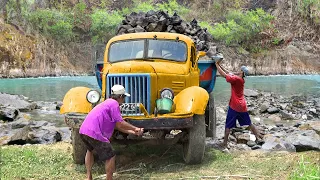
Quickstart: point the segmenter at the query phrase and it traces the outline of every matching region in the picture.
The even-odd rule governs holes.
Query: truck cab
[[[157,143],[170,144],[179,143],[183,145],[183,156],[186,163],[191,164],[201,163],[202,161],[205,149],[205,137],[215,137],[215,114],[214,101],[210,94],[214,89],[216,73],[216,68],[213,60],[209,59],[199,60],[207,54],[201,51],[197,51],[194,43],[190,37],[181,34],[160,32],[145,32],[119,35],[109,40],[105,47],[103,57],[97,58],[95,69],[99,90],[95,90],[84,87],[76,87],[69,90],[64,98],[61,113],[65,114],[65,121],[72,129],[74,152],[74,159],[76,163],[83,163],[85,153],[80,150],[83,146],[78,134],[79,128],[85,117],[95,105],[109,98],[112,85],[120,84],[124,86],[127,92],[131,94],[121,106],[121,111],[123,119],[134,125],[145,129],[145,134],[141,137],[130,137],[115,130],[113,138],[117,142],[137,140],[145,142],[145,145]]]

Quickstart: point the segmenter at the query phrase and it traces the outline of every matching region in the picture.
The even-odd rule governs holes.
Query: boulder
[[[16,120],[17,116],[18,118],[19,113],[20,113],[18,109],[14,107],[6,107],[0,106],[0,120],[7,121],[12,121]]]
[[[215,46],[209,46],[209,48],[207,52],[207,56],[210,57],[211,57],[217,53],[217,49],[216,51],[217,47]]]
[[[297,151],[316,150],[320,150],[320,136],[313,130],[303,130],[301,131],[295,131],[287,135],[286,139],[285,140],[290,143],[294,145],[296,147]]]
[[[287,112],[283,110],[280,110],[279,112],[281,116],[281,119],[286,120],[290,120],[294,119],[294,118],[293,114]]]
[[[134,32],[137,33],[141,32],[145,32],[145,29],[143,28],[139,25],[138,24],[136,28],[134,28]]]
[[[173,29],[173,25],[168,25],[167,28],[167,32],[169,32]]]
[[[308,122],[309,125],[311,129],[315,131],[315,133],[316,131],[319,136],[320,134],[320,121],[311,121],[313,122]]]
[[[60,131],[59,133],[59,129],[53,126],[45,126],[35,131],[33,131],[33,135],[32,140],[40,144],[49,144],[57,142],[62,140],[62,137]]]
[[[156,12],[153,10],[151,10],[146,13],[146,17],[150,17],[151,16],[156,15]]]
[[[251,141],[251,140],[247,142],[247,145],[250,147],[252,147],[258,144],[255,143],[255,141]]]
[[[153,16],[146,17],[147,22],[150,23],[157,23],[158,21],[158,17],[155,15],[151,15]]]
[[[267,110],[268,113],[271,114],[278,113],[279,111],[279,109],[275,107],[269,107]]]
[[[60,109],[63,104],[61,101],[59,102],[57,102],[56,105],[56,110],[60,110]]]
[[[257,97],[259,94],[257,91],[249,89],[244,89],[244,95],[247,97]]]
[[[255,150],[263,148],[259,145],[254,145],[254,146],[250,148],[253,150]]]
[[[147,31],[150,32],[154,31],[157,26],[157,23],[150,23],[146,28]]]
[[[269,116],[268,119],[270,119],[275,122],[277,122],[281,121],[281,118],[277,115],[275,114],[273,114]]]
[[[247,109],[249,114],[252,115],[259,115],[259,110],[254,107],[248,107],[248,109]]]
[[[280,103],[280,107],[283,111],[284,110],[287,108],[288,104],[286,103],[282,103],[281,105]]]
[[[263,151],[264,150],[275,151],[283,151],[296,152],[296,149],[294,145],[279,138],[275,137],[271,135],[269,135],[265,137],[265,142],[262,146]]]
[[[26,99],[22,96],[8,94],[2,93],[0,93],[0,104],[5,107],[10,107],[18,109],[20,111],[27,111],[32,110],[36,108],[36,103],[31,103],[25,100]]]
[[[316,108],[310,108],[309,111],[310,114],[315,117],[318,117],[318,114]]]
[[[9,123],[11,125],[11,129],[18,129],[22,128],[31,124],[31,122],[27,120],[22,119],[20,120],[19,120]]]
[[[71,142],[71,131],[69,127],[60,127],[62,128],[58,128],[58,131],[61,135],[61,141],[67,142]]]
[[[237,143],[242,144],[247,144],[248,141],[250,141],[250,134],[249,133],[246,133],[242,134],[236,135]]]
[[[33,130],[31,130],[30,126],[26,126],[22,128],[14,132],[14,133],[9,139],[7,143],[7,144],[11,145],[12,144],[17,144],[22,145],[28,143],[32,143],[31,139],[29,137],[29,133]]]
[[[129,30],[128,28],[128,33],[134,33],[135,32],[135,28],[130,28]]]
[[[50,125],[50,126],[53,124],[46,121],[34,121],[32,122],[31,122],[30,126],[34,129],[39,128]]]
[[[136,22],[137,26],[144,27],[146,27],[149,23],[147,19],[143,17],[139,17],[139,18]]]
[[[269,107],[270,106],[268,102],[264,102],[260,107],[260,112],[263,113],[267,111]]]
[[[176,25],[177,25],[181,24],[182,20],[180,17],[181,16],[179,16],[175,13],[171,18],[170,20],[171,24]]]

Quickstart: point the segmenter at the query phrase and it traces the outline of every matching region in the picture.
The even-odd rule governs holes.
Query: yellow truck
[[[214,89],[216,77],[216,67],[212,59],[199,59],[207,54],[201,51],[197,51],[194,41],[187,36],[175,33],[155,32],[144,32],[119,35],[109,40],[104,50],[103,61],[99,57],[95,66],[97,79],[100,89],[91,89],[87,87],[76,87],[69,90],[64,97],[60,113],[64,114],[66,123],[72,130],[73,159],[76,164],[84,163],[85,151],[84,146],[79,136],[79,128],[86,116],[94,106],[108,98],[110,94],[111,87],[116,84],[122,84],[131,95],[121,107],[121,112],[124,120],[138,127],[143,127],[145,131],[142,137],[123,134],[119,131],[115,131],[112,138],[112,142],[138,142],[146,145],[159,144],[183,144],[183,159],[188,164],[197,164],[202,162],[205,150],[205,137],[215,137],[216,123],[214,100],[210,94]]]

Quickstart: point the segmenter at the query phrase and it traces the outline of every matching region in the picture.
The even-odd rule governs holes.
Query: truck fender
[[[192,86],[183,90],[178,94],[175,96],[173,101],[175,106],[174,113],[190,114],[194,114],[201,115],[205,114],[205,110],[209,99],[209,95],[207,91],[203,88],[196,86]]]
[[[76,87],[69,90],[64,97],[63,102],[63,104],[60,109],[60,114],[71,113],[89,113],[92,109],[92,104],[87,101],[86,96],[90,88],[84,87]]]

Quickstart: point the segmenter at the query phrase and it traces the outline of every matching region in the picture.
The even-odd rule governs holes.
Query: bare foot
[[[231,154],[228,148],[226,148],[222,150],[222,152],[227,154]]]
[[[227,147],[229,146],[225,143],[220,143],[219,146],[223,149],[229,148]]]
[[[88,177],[84,180],[93,180],[92,175],[91,177]]]

